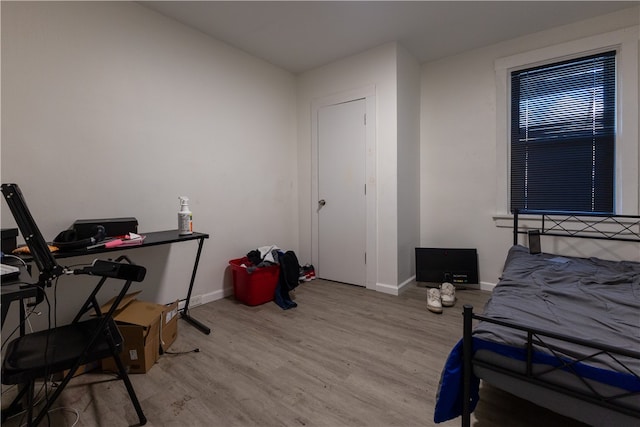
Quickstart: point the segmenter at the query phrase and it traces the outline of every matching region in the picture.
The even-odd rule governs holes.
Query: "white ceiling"
[[[299,73],[392,41],[397,41],[410,51],[420,63],[448,56],[509,39],[638,5],[638,1],[281,1],[142,1],[141,4],[212,36],[217,39],[294,73]]]

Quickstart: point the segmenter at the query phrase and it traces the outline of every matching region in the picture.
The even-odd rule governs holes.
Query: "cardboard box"
[[[86,364],[81,365],[76,371],[73,376],[74,377],[99,369],[101,366],[101,361],[97,360]],[[68,369],[61,372],[52,375],[52,381],[60,381],[68,374],[70,370]],[[115,367],[115,362],[114,365]]]
[[[165,309],[162,315],[161,330],[161,348],[163,352],[169,349],[169,348],[177,338],[178,330],[177,328],[179,315],[178,310],[178,301],[165,306]]]
[[[124,365],[129,368],[129,373],[146,373],[155,363],[159,357],[160,345],[160,329],[161,321],[165,318],[166,306],[137,300],[135,296],[141,292],[137,291],[124,297],[114,314],[114,319],[124,339],[123,350],[120,356]],[[105,358],[102,362],[102,370],[118,371],[112,358]],[[114,302],[112,299],[101,307],[102,312],[107,312]],[[171,326],[163,328],[170,331]]]

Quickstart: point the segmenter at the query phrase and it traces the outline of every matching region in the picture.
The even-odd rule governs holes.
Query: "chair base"
[[[112,318],[108,318],[105,325],[101,327],[101,322],[106,319],[98,317],[89,320],[26,335],[15,339],[8,344],[2,368],[2,384],[20,384],[24,386],[12,403],[2,414],[3,419],[20,407],[22,398],[26,395],[28,400],[27,425],[38,425],[57,398],[71,379],[80,365],[112,356],[117,367],[140,421],[140,425],[146,424],[146,419],[124,366],[119,356],[122,349],[123,339]],[[53,394],[47,397],[47,402],[33,420],[33,398],[34,384],[37,379],[44,378],[68,369],[68,371]]]

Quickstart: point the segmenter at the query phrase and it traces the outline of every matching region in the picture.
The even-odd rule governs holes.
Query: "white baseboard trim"
[[[410,284],[415,284],[415,275],[414,275],[400,284],[399,283],[398,288],[399,294],[407,290]]]
[[[408,288],[409,285],[415,283],[415,275],[401,283],[396,286],[387,284],[377,283],[375,290],[379,292],[393,295],[397,296],[401,293]]]
[[[495,283],[485,282],[481,282],[480,285],[480,289],[486,291],[493,291],[496,285]]]
[[[399,290],[398,286],[391,285],[379,283],[377,283],[376,286],[375,290],[378,292],[384,293],[396,296],[400,295],[399,294]]]
[[[478,284],[459,284],[460,287],[473,290],[493,291],[496,285],[495,283],[485,282],[481,282]]]
[[[202,304],[204,304],[215,301],[221,299],[225,297],[225,293],[224,290],[218,290],[213,292],[212,292],[202,295],[201,297]]]
[[[193,308],[198,306],[204,304],[218,300],[224,298],[225,294],[224,290],[219,290],[201,295],[191,295],[191,300],[188,308]],[[185,300],[179,302],[178,310],[182,310],[185,305]]]

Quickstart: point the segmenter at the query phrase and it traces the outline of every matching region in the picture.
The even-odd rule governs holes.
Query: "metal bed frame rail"
[[[527,234],[528,230],[520,228],[521,215],[528,215],[527,219],[539,219],[541,226],[539,230],[541,235],[564,237],[633,242],[640,242],[640,216],[587,213],[572,213],[557,211],[519,210],[515,209],[513,213],[513,245],[518,244],[518,234]]]
[[[601,344],[595,344],[585,340],[499,320],[473,313],[473,307],[465,304],[463,311],[463,406],[462,425],[466,427],[470,426],[470,405],[471,381],[473,365],[481,366],[579,399],[635,417],[640,419],[640,412],[618,403],[619,399],[631,396],[640,396],[640,392],[629,392],[606,396],[598,391],[575,370],[575,364],[586,362],[597,357],[607,357],[616,364],[624,371],[640,380],[640,372],[636,372],[631,368],[620,361],[620,355],[640,360],[640,352],[623,349]],[[526,335],[526,339],[522,345],[526,352],[525,374],[483,361],[473,360],[473,320],[483,321],[523,331]],[[573,375],[584,385],[588,391],[578,391],[559,386],[542,377],[547,374],[558,369]],[[533,367],[533,354],[536,349],[545,350],[557,361],[557,366],[550,366],[545,370],[535,373]],[[578,344],[588,350],[589,354],[577,358],[563,352],[548,341],[552,339]]]

